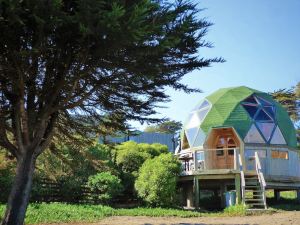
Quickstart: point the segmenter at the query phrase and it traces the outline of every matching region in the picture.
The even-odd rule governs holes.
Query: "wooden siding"
[[[256,150],[259,154],[263,172],[268,181],[274,179],[276,180],[280,179],[293,181],[296,177],[300,178],[300,165],[299,154],[296,150],[292,150],[284,147],[261,147],[245,146],[245,155],[246,167],[248,171],[254,169],[252,163],[253,163],[252,158]],[[278,158],[272,158],[272,151],[288,151],[288,159]]]

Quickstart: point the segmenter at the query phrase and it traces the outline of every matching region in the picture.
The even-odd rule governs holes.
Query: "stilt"
[[[274,188],[274,196],[276,201],[279,201],[280,199],[280,190],[275,190]]]
[[[197,177],[195,175],[194,180],[194,185],[195,201],[195,207],[196,209],[199,208],[199,181]]]
[[[227,189],[225,184],[223,183],[221,183],[220,187],[221,201],[221,208],[225,208],[226,206],[226,201],[225,203],[226,199],[225,201],[225,195],[224,195],[227,190],[225,189]]]
[[[194,206],[194,198],[193,187],[193,183],[189,183],[188,185],[187,183],[187,190],[186,188],[187,192],[187,208],[193,208]]]
[[[236,203],[239,204],[242,202],[241,193],[241,183],[240,176],[241,175],[237,174],[235,176],[235,181],[236,197]]]
[[[297,194],[297,202],[300,203],[300,190],[298,190],[300,189],[296,190]]]

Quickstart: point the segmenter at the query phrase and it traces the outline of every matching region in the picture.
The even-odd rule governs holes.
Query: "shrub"
[[[139,196],[149,205],[154,206],[170,206],[174,205],[176,198],[176,185],[178,176],[180,173],[181,165],[177,158],[176,158],[170,153],[168,154],[162,154],[159,156],[152,159],[148,159],[142,166],[139,172],[139,175],[136,181],[135,186]]]
[[[159,155],[164,153],[168,153],[168,146],[157,143],[151,144],[144,143],[136,144],[138,143],[132,141],[128,141],[121,144],[116,147],[116,161],[117,165],[121,168],[123,172],[129,172],[131,173],[135,171],[137,172],[144,162],[148,159],[153,158]]]
[[[95,192],[97,194],[93,197],[103,202],[107,202],[111,200],[114,197],[121,193],[122,189],[121,181],[117,176],[113,175],[109,172],[101,172],[88,178],[87,186],[91,189],[91,191]]]
[[[8,198],[11,188],[13,181],[13,175],[11,171],[12,170],[5,168],[7,169],[1,169],[0,172],[0,202],[6,202]]]

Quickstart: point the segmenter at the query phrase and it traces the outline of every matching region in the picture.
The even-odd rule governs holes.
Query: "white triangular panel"
[[[286,144],[286,142],[283,136],[281,131],[280,130],[278,126],[277,126],[275,130],[271,141],[270,144]]]
[[[198,104],[196,106],[193,110],[194,111],[203,109],[207,107],[210,107],[212,105],[205,99]]]
[[[204,109],[200,111],[197,112],[197,114],[199,118],[201,121],[202,122],[204,120],[210,109],[211,108],[207,108],[205,109]]]
[[[253,123],[245,138],[244,139],[245,143],[265,143],[264,139],[262,137],[254,124]]]
[[[193,147],[203,146],[203,144],[206,138],[206,134],[203,132],[201,128],[199,128],[199,130],[195,140],[193,144]]]
[[[193,144],[199,129],[199,127],[193,127],[195,128],[186,129],[185,132],[186,136],[188,140],[189,145],[192,146],[192,144]]]
[[[265,140],[269,141],[271,137],[271,135],[274,129],[275,125],[274,123],[262,123],[258,122],[256,123],[261,132],[265,138]]]
[[[199,127],[201,122],[201,121],[198,115],[196,114],[198,113],[193,113],[188,122],[186,126],[186,129],[197,127]]]

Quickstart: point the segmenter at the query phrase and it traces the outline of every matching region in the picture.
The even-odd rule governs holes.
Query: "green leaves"
[[[117,176],[113,175],[109,172],[101,172],[88,178],[87,186],[94,192],[98,193],[99,194],[95,197],[101,201],[106,202],[110,200],[121,192],[123,188],[121,184],[121,181]]]
[[[135,186],[139,196],[148,204],[152,206],[173,206],[176,201],[176,188],[177,178],[181,170],[181,165],[177,158],[176,158],[170,153],[168,154],[163,154],[152,159],[148,159],[142,166],[139,172],[139,175],[136,181]]]

